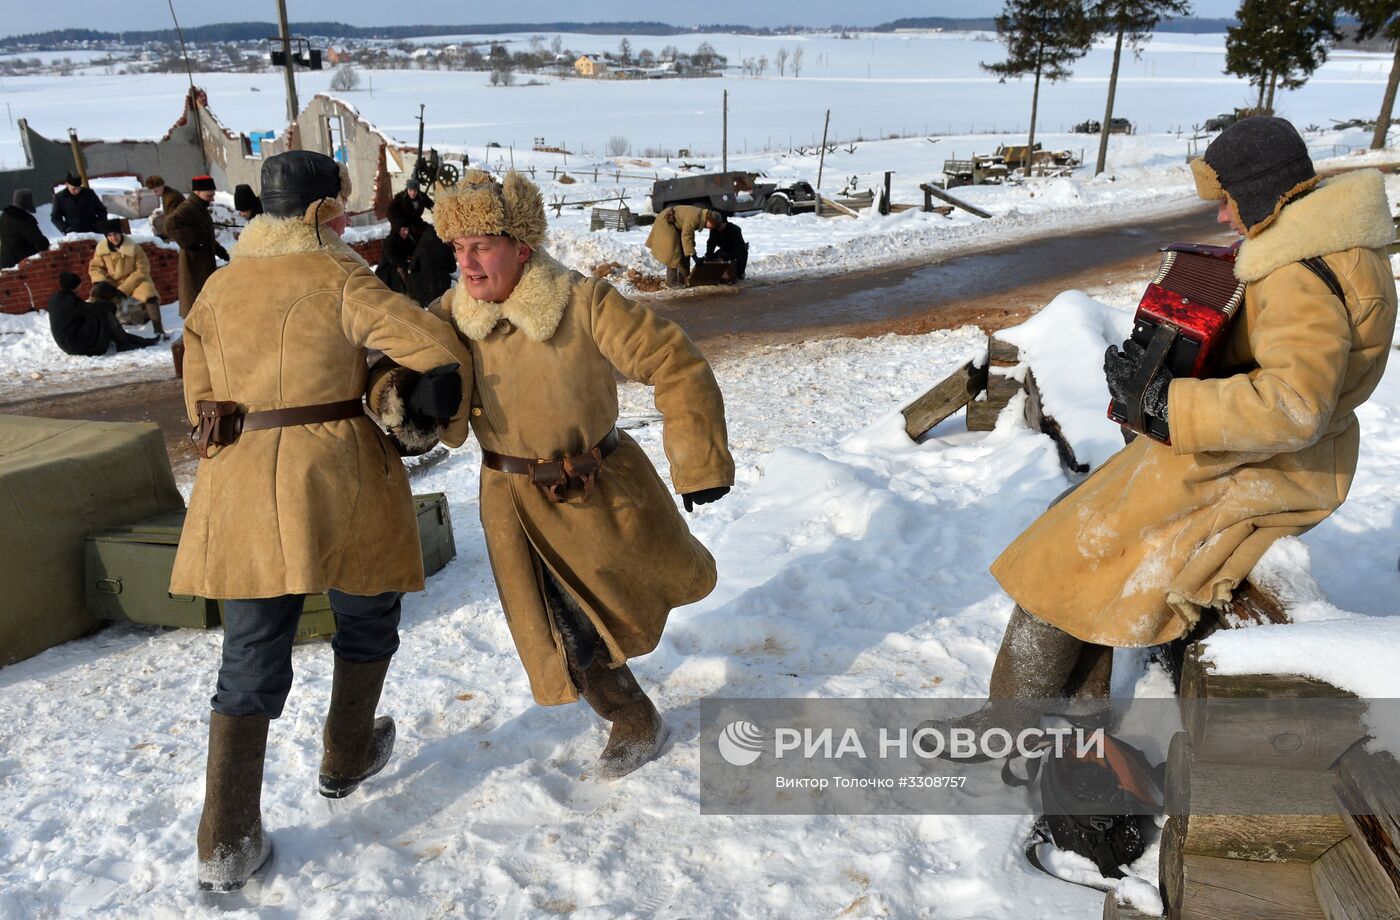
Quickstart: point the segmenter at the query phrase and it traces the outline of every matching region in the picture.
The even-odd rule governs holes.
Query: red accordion
[[[1234,266],[1237,246],[1226,247],[1174,242],[1163,249],[1165,255],[1158,273],[1146,290],[1136,313],[1130,339],[1145,348],[1145,354],[1131,388],[1134,396],[1128,403],[1112,400],[1108,412],[1109,419],[1164,443],[1170,443],[1166,420],[1145,414],[1141,400],[1149,381],[1164,367],[1175,377],[1207,378],[1213,374],[1230,329],[1232,318],[1243,300],[1245,285],[1235,277]]]

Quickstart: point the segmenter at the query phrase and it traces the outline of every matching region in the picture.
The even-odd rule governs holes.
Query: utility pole
[[[828,109],[825,116],[822,144],[819,157],[819,169],[817,185],[817,190],[820,191],[824,166],[824,158],[826,150],[830,115],[830,110]]]
[[[289,126],[296,126],[299,111],[294,74],[295,64],[292,55],[290,33],[285,0],[277,0],[281,42],[283,51]],[[299,146],[299,131],[292,130],[290,136],[292,146]]]
[[[722,124],[722,171],[727,173],[727,113],[728,109],[727,102],[727,89],[723,91]]]

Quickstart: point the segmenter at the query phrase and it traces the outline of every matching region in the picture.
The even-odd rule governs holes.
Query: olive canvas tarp
[[[92,631],[101,623],[85,613],[84,545],[87,534],[120,523],[143,520],[154,515],[183,508],[159,428],[153,423],[96,422],[0,416],[0,517],[6,524],[0,531],[0,667]]]

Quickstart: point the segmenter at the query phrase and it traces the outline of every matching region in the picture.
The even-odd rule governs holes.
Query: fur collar
[[[105,237],[98,241],[96,251],[98,255],[105,255],[115,253],[121,253],[130,256],[134,256],[137,243],[128,235],[123,235],[122,243],[114,249]]]
[[[277,218],[266,215],[258,215],[246,226],[232,250],[230,259],[263,258],[320,251],[335,256],[347,256],[359,263],[367,265],[364,259],[327,226],[320,226],[319,241],[315,227],[300,218]]]
[[[575,275],[541,249],[536,249],[524,268],[520,281],[506,301],[499,303],[481,302],[470,296],[462,280],[446,295],[445,302],[459,331],[471,340],[478,341],[485,339],[503,320],[518,328],[532,341],[546,341],[554,334],[569,301]]]
[[[1336,175],[1322,182],[1310,193],[1287,204],[1273,223],[1256,237],[1244,241],[1237,257],[1234,274],[1243,282],[1256,281],[1293,262],[1355,248],[1383,249],[1397,238],[1389,210],[1382,173],[1372,168]]]

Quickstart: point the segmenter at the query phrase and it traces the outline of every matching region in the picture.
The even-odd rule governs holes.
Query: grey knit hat
[[[36,212],[36,208],[32,191],[28,189],[21,188],[15,190],[12,194],[12,206],[22,209],[32,214]]]
[[[1199,197],[1214,202],[1224,196],[1249,237],[1255,236],[1269,226],[1287,203],[1310,189],[1320,180],[1315,171],[1304,140],[1287,120],[1270,116],[1256,116],[1244,119],[1225,129],[1209,146],[1203,156],[1192,161],[1191,165]]]

